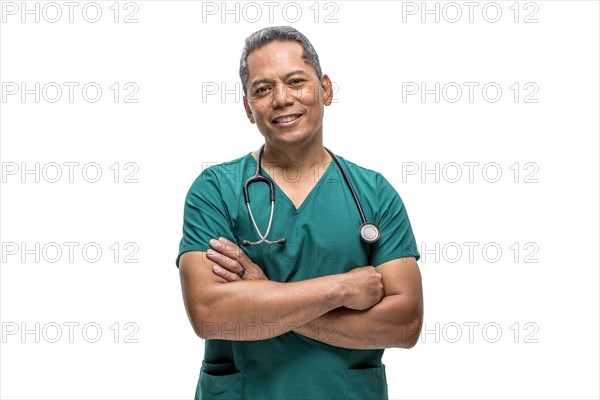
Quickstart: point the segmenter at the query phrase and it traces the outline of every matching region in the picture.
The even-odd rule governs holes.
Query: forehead
[[[305,63],[305,61],[302,57],[303,53],[303,48],[299,43],[290,41],[274,41],[252,52],[247,58],[247,62],[250,81],[267,77],[278,76],[294,70],[301,69],[310,74],[316,74],[311,66]]]

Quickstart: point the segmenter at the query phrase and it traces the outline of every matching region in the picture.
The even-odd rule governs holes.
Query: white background
[[[221,99],[221,87],[231,90],[239,86],[238,65],[244,38],[267,25],[293,25],[308,36],[319,53],[323,70],[337,84],[336,103],[325,110],[325,145],[351,161],[381,172],[396,187],[406,206],[420,250],[425,300],[425,319],[420,342],[412,350],[388,349],[384,355],[391,399],[599,398],[599,254],[598,250],[599,136],[599,5],[596,1],[479,2],[469,22],[469,8],[463,3],[438,3],[439,23],[433,14],[422,16],[422,2],[365,2],[297,3],[283,10],[285,3],[276,3],[271,21],[267,4],[227,3],[233,13],[224,15],[222,2],[142,1],[119,5],[118,23],[114,23],[113,1],[100,1],[101,19],[94,24],[83,19],[81,1],[69,23],[67,7],[58,2],[63,18],[51,24],[56,10],[39,1],[40,21],[30,14],[21,22],[22,2],[2,2],[0,79],[3,85],[0,115],[2,172],[1,215],[2,226],[0,398],[9,399],[192,399],[203,353],[203,342],[195,336],[184,312],[175,260],[181,235],[183,201],[190,184],[206,164],[231,160],[259,147],[262,137],[245,116],[240,98],[230,93]],[[56,81],[64,95],[55,103],[48,102],[55,92],[42,93],[38,104],[33,96],[7,95],[12,82],[30,89]],[[440,82],[440,99],[406,94],[406,88],[423,83],[431,90]],[[82,98],[81,87],[95,81],[104,91],[95,104]],[[81,252],[84,244],[103,249],[99,262],[86,261]],[[503,90],[497,102],[482,97],[482,87],[490,82]],[[123,102],[128,81],[138,86],[137,103]],[[97,183],[89,183],[96,171],[82,166],[96,162],[103,174]],[[77,82],[72,103],[63,82]],[[55,162],[62,167],[62,178],[52,184]],[[52,263],[54,244],[62,246],[62,258]],[[78,243],[71,263],[65,241]],[[70,183],[66,162],[79,163]],[[117,104],[110,88],[116,81],[121,89]],[[465,82],[477,82],[471,103]],[[34,169],[37,162],[41,173],[21,175],[23,167]],[[452,103],[456,84],[463,89],[462,98]],[[123,23],[124,17],[133,12],[137,23]],[[123,262],[126,255],[135,250],[134,263]],[[421,174],[424,169],[434,170],[437,162],[440,173]],[[471,180],[467,163],[477,163]],[[456,4],[463,15],[454,22]],[[72,344],[67,324],[74,326]],[[462,176],[453,183],[459,165]],[[498,7],[503,14],[493,23]],[[120,173],[115,184],[115,162]],[[515,85],[521,89],[515,103]],[[119,254],[110,248],[118,242]]]

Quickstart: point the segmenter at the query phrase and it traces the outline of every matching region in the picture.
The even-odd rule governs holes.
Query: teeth
[[[275,119],[276,122],[281,123],[289,122],[294,120],[298,118],[298,116],[285,116],[287,117],[283,117]]]

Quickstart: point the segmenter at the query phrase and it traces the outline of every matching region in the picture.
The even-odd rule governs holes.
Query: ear
[[[328,75],[324,74],[322,76],[321,85],[323,89],[324,93],[324,105],[328,106],[332,103],[333,97],[333,92],[332,83]]]
[[[252,124],[255,124],[256,122],[253,115],[252,111],[247,100],[246,96],[243,97],[243,102],[247,117]]]

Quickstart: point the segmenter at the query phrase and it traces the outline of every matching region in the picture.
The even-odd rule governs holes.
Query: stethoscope
[[[244,197],[250,218],[260,240],[253,242],[246,240],[242,240],[241,244],[245,246],[256,245],[261,243],[274,244],[284,244],[288,241],[285,237],[274,241],[266,239],[272,226],[275,198],[275,188],[272,180],[262,174],[261,167],[261,161],[264,148],[264,143],[259,150],[256,170],[255,175],[251,177],[245,182],[243,187]],[[267,229],[264,235],[260,232],[252,213],[248,189],[250,185],[257,182],[263,182],[268,184],[270,192],[270,215]],[[367,222],[360,202],[356,194],[352,184],[345,170],[336,156],[329,149],[325,148],[337,165],[340,170],[357,206],[362,222],[359,228],[359,236],[362,242],[366,244],[376,243],[380,236],[380,230],[375,223]]]

